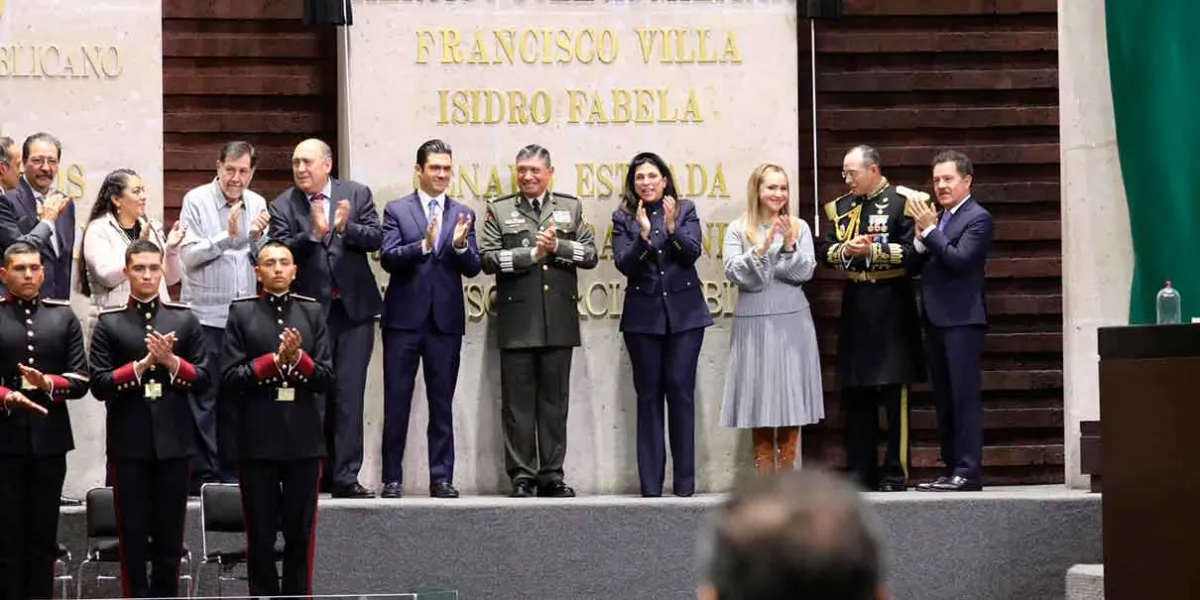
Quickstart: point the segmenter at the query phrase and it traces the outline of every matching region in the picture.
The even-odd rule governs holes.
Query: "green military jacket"
[[[540,214],[534,212],[531,202],[519,194],[504,196],[489,202],[478,240],[484,272],[496,275],[496,297],[494,305],[498,323],[498,341],[501,349],[580,346],[580,329],[577,308],[578,297],[576,268],[593,269],[598,261],[593,228],[584,224],[581,200],[572,196],[548,191],[542,198]],[[558,241],[554,253],[534,264],[533,257],[539,232],[552,225],[556,228]]]

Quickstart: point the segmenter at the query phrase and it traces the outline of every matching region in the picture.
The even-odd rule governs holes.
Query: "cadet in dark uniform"
[[[219,437],[224,451],[230,439],[238,469],[247,526],[249,589],[251,596],[311,595],[318,486],[326,449],[319,403],[334,384],[331,351],[321,305],[314,299],[289,293],[297,272],[290,250],[279,241],[268,242],[259,253],[255,271],[264,291],[258,296],[238,299],[231,303],[222,353],[222,403],[235,403],[233,411],[219,407]],[[281,525],[285,543],[282,588],[275,565],[274,544]]]
[[[125,597],[177,597],[190,473],[190,459],[195,451],[192,418],[188,394],[205,392],[210,382],[202,329],[197,317],[184,305],[161,301],[158,296],[164,266],[161,250],[149,240],[136,240],[126,249],[124,272],[132,290],[127,305],[101,311],[92,338],[90,352],[92,394],[107,405],[106,433],[109,474],[114,490],[121,552],[122,583]],[[151,574],[147,580],[146,561],[151,562]]]
[[[496,304],[501,362],[502,417],[505,436],[506,471],[513,484],[512,497],[528,497],[536,494],[551,497],[574,497],[574,490],[563,482],[570,372],[573,347],[580,345],[576,268],[591,269],[598,263],[593,230],[584,224],[580,199],[546,190],[553,173],[549,152],[539,145],[528,145],[517,154],[516,162],[521,193],[490,200],[479,240],[484,272],[496,275]]]
[[[906,212],[907,197],[919,197],[922,193],[891,185],[881,173],[879,153],[868,146],[857,146],[845,156],[842,173],[850,188],[850,193],[824,205],[830,224],[818,257],[825,266],[845,271],[848,277],[842,300],[838,346],[838,375],[848,467],[866,490],[903,491],[907,487],[910,459],[908,385],[925,380],[920,328],[911,276],[919,261],[913,246],[914,222]],[[882,403],[887,415],[887,449],[881,474],[877,460],[878,412]]]
[[[82,398],[88,390],[87,365],[81,325],[67,302],[38,298],[44,278],[40,249],[26,242],[17,242],[6,248],[1,273],[9,295],[0,298],[0,377],[0,583],[0,600],[50,598],[53,592],[53,572],[56,555],[60,497],[66,470],[66,455],[74,446],[68,410],[64,400]]]

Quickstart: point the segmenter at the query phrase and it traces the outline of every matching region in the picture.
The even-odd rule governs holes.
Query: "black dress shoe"
[[[430,488],[430,496],[436,498],[459,498],[459,493],[449,482],[443,481],[441,482],[433,483]]]
[[[512,491],[509,495],[509,497],[516,498],[527,498],[535,496],[534,486],[531,480],[523,478],[524,479],[519,479],[514,482]]]
[[[385,484],[379,497],[387,499],[397,499],[402,497],[402,488],[400,482],[392,482]]]
[[[982,491],[982,484],[977,480],[973,480],[958,476],[948,478],[945,482],[931,484],[930,490],[937,492],[959,492]]]
[[[948,481],[950,478],[946,476],[938,476],[934,481],[928,482],[924,482],[917,484],[916,489],[919,491],[932,491],[932,486],[942,484]]]
[[[374,498],[374,493],[357,482],[348,486],[335,487],[332,492],[333,498],[352,498],[357,499],[370,498]]]
[[[69,498],[64,496],[60,496],[60,506],[80,506],[83,504],[80,500]]]
[[[899,481],[885,481],[877,488],[879,492],[902,492],[907,491],[907,486],[905,482]]]
[[[571,498],[576,496],[575,492],[572,488],[568,486],[562,481],[556,481],[538,489],[538,497],[563,498]]]

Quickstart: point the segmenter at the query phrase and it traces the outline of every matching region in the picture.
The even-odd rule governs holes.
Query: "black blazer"
[[[57,239],[59,252],[56,257],[53,247],[49,242],[50,234],[47,226],[40,224],[37,214],[37,204],[34,192],[26,180],[22,178],[17,188],[0,195],[0,253],[16,240],[29,241],[41,249],[45,279],[41,291],[41,297],[65,300],[70,298],[71,278],[75,237],[75,205],[71,202],[55,222],[55,235]],[[0,290],[5,289],[0,283]]]
[[[313,299],[293,294],[274,296],[264,292],[258,296],[238,299],[231,304],[222,349],[222,391],[218,400],[218,437],[222,456],[229,460],[286,460],[325,457],[326,452],[320,406],[334,382],[330,344],[321,308]],[[275,364],[274,354],[278,349],[284,327],[297,328],[302,338],[301,360],[290,371]],[[292,398],[280,397],[280,389],[291,389]]]
[[[203,394],[211,382],[203,333],[199,321],[186,305],[157,301],[143,303],[131,297],[127,305],[102,311],[92,334],[90,352],[92,395],[107,404],[106,431],[108,457],[147,460],[186,458],[194,454],[194,422],[189,401],[189,393]],[[176,337],[174,352],[182,362],[174,379],[164,367],[155,365],[138,380],[132,364],[147,355],[145,335],[151,329],[165,335],[174,331]],[[159,387],[161,397],[147,398],[147,386]]]
[[[368,261],[368,253],[380,250],[382,243],[382,232],[379,218],[370,189],[353,181],[331,180],[331,198],[327,201],[335,206],[339,200],[347,200],[351,203],[349,221],[343,235],[333,233],[327,241],[313,239],[309,203],[304,192],[293,186],[270,203],[270,238],[287,244],[299,269],[293,291],[317,299],[327,316],[336,288],[351,320],[361,322],[373,319],[382,310],[382,298]]]
[[[23,408],[14,408],[8,414],[0,410],[0,456],[22,456],[45,457],[62,456],[74,448],[70,420],[65,400],[82,398],[88,390],[88,368],[81,325],[66,301],[42,300],[25,301],[11,297],[0,297],[0,399],[11,390],[21,391],[25,396],[48,410],[48,415],[39,416]],[[51,378],[53,386],[52,394],[36,390],[22,390],[22,378],[17,367],[18,363],[33,367]]]

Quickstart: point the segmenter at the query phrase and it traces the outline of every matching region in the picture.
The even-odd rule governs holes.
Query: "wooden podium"
[[[1191,598],[1200,588],[1200,572],[1196,560],[1196,544],[1200,536],[1200,325],[1103,327],[1098,330],[1103,481],[1102,509],[1105,597],[1109,600],[1156,598]]]

